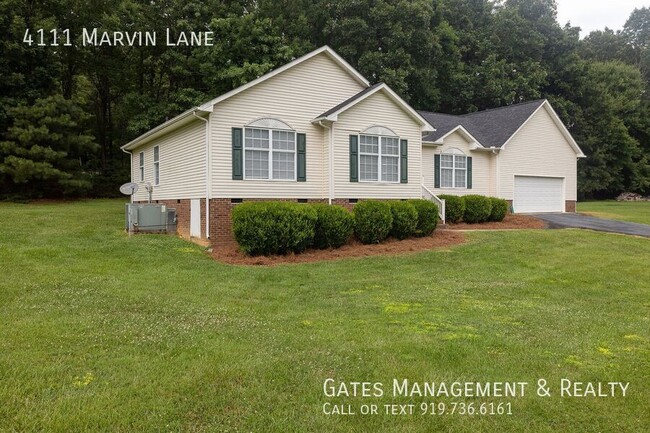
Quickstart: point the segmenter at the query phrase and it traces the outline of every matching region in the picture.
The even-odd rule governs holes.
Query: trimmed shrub
[[[506,200],[494,197],[489,197],[492,205],[489,221],[493,221],[498,222],[503,221],[503,220],[508,212],[508,203]]]
[[[489,220],[491,214],[492,204],[490,198],[480,195],[467,195],[462,198],[465,204],[465,210],[463,216],[464,222],[471,224],[485,222]]]
[[[461,196],[445,195],[441,195],[438,197],[445,200],[445,218],[446,222],[452,223],[456,223],[460,221],[464,214],[465,210],[465,203]]]
[[[414,205],[406,201],[395,201],[387,201],[390,206],[393,219],[390,235],[401,240],[413,236],[416,230],[418,222],[418,213]]]
[[[317,219],[317,211],[309,205],[287,202],[246,202],[235,207],[232,214],[233,232],[236,240],[244,252],[251,255],[285,254],[289,252],[299,253],[312,244],[314,237],[315,226]]]
[[[358,239],[365,244],[378,243],[387,238],[392,226],[393,218],[390,205],[388,203],[375,200],[359,201],[355,206],[353,212],[355,220],[354,232]]]
[[[323,249],[331,247],[338,248],[345,244],[353,233],[354,225],[354,215],[346,209],[340,206],[323,204],[315,204],[311,206],[315,209],[317,216],[317,220],[315,226],[315,232],[313,245],[317,248]]]
[[[436,228],[439,216],[438,206],[430,200],[420,199],[413,199],[408,201],[416,208],[418,219],[414,235],[417,237],[422,237],[430,235]]]

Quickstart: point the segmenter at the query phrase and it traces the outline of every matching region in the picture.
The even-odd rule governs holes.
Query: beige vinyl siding
[[[159,145],[160,181],[159,185],[155,185],[152,196],[152,200],[198,198],[205,197],[205,133],[206,129],[205,122],[198,120],[149,143],[132,151],[132,181],[140,184],[139,190],[135,195],[134,200],[148,200],[148,195],[145,186],[148,182],[154,185],[153,155],[153,148]],[[144,167],[145,177],[144,182],[140,182],[139,173],[139,155],[140,151],[144,151]]]
[[[513,200],[515,175],[530,176],[561,177],[565,179],[565,200],[576,200],[577,194],[577,160],[576,153],[559,129],[543,105],[528,121],[503,148],[499,156],[500,186],[500,197]]]
[[[334,123],[334,198],[348,199],[353,198],[417,198],[421,196],[421,169],[420,162],[422,149],[421,140],[421,128],[419,124],[384,93],[380,90],[342,113],[338,117],[338,121]],[[349,159],[349,136],[376,125],[390,128],[402,139],[408,139],[408,183],[368,182],[350,182]]]
[[[324,146],[327,136],[327,130],[311,123],[312,119],[362,90],[365,88],[326,55],[322,53],[216,105],[210,117],[212,138],[213,184],[212,197],[219,198],[327,198],[327,165],[328,159]],[[252,121],[266,117],[276,118],[288,124],[298,133],[306,133],[306,182],[274,180],[232,180],[232,157],[231,128],[236,127],[241,128]]]
[[[490,152],[480,151],[470,151],[469,141],[464,138],[459,132],[454,132],[445,138],[442,146],[425,146],[423,149],[423,161],[422,165],[424,182],[425,186],[437,195],[442,194],[457,195],[478,194],[491,196],[496,194],[495,185],[495,165],[494,161],[495,157]],[[472,189],[462,188],[434,188],[434,154],[440,154],[447,153],[454,148],[460,150],[467,156],[472,157]]]

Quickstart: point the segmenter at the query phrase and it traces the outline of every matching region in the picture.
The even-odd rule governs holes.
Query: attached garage
[[[514,176],[514,193],[513,208],[515,213],[548,212],[563,212],[565,207],[564,194],[564,178],[552,177],[518,176]]]

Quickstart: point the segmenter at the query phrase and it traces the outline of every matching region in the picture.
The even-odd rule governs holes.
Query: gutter
[[[192,111],[193,116],[205,122],[206,129],[205,136],[205,155],[206,161],[205,198],[206,203],[205,206],[205,225],[206,239],[210,239],[210,215],[209,208],[210,210],[211,187],[210,153],[210,126],[209,118],[207,119],[196,115],[197,108]]]
[[[334,158],[333,153],[333,123],[329,126],[324,125],[322,120],[319,120],[318,123],[321,127],[328,129],[329,143],[329,156],[328,179],[328,201],[329,205],[332,205],[333,197],[334,193],[334,189],[333,162]]]

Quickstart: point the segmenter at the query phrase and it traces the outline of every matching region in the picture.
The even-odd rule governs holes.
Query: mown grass
[[[579,230],[470,233],[468,243],[445,251],[264,268],[227,266],[213,261],[197,246],[169,236],[145,235],[130,238],[122,232],[123,206],[121,201],[99,200],[64,204],[0,205],[0,318],[0,430],[5,431],[345,432],[608,431],[644,431],[650,423],[647,398],[650,391],[650,242],[646,239]],[[408,399],[325,398],[322,387],[326,377],[349,381],[381,381],[388,387],[394,377],[419,381],[531,381],[531,389],[525,398],[483,400],[512,402],[512,416],[329,416],[322,414],[322,403],[409,403]],[[534,391],[537,378],[545,378],[553,385],[562,377],[578,381],[630,381],[627,398],[536,398]],[[459,400],[415,398],[411,402]]]
[[[618,202],[613,200],[609,201],[598,201],[578,202],[576,211],[599,217],[645,224],[650,224],[650,201],[622,202]]]

